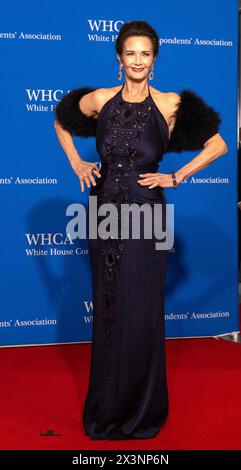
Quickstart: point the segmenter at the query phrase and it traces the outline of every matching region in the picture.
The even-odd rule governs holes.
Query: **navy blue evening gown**
[[[88,238],[92,275],[93,297],[93,328],[91,362],[88,390],[83,411],[83,421],[86,434],[93,439],[121,439],[150,438],[155,436],[168,417],[168,395],[165,347],[164,288],[168,254],[167,250],[155,250],[155,235],[148,239],[144,237],[143,217],[141,217],[140,238],[123,239],[113,237],[103,240],[100,236],[96,239]],[[164,218],[167,205],[164,190],[161,186],[150,189],[137,183],[140,173],[158,172],[158,165],[169,142],[168,126],[152,97],[150,91],[145,100],[138,103],[128,102],[122,98],[122,87],[102,108],[98,118],[96,136],[96,148],[100,156],[101,164],[101,178],[96,178],[96,186],[91,187],[90,196],[97,196],[97,204],[106,203],[114,204],[120,216],[120,204],[148,204],[153,212],[153,203],[161,204]],[[99,223],[103,216],[99,216]]]

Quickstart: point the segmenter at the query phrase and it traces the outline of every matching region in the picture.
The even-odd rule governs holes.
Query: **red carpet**
[[[0,449],[7,449],[133,449],[241,449],[241,345],[214,338],[203,339],[189,339],[167,340],[167,360],[170,408],[168,420],[156,438],[144,440],[116,441],[92,441],[84,432],[81,417],[88,379],[91,344],[6,348],[0,349],[1,359],[1,436]],[[50,429],[57,435],[42,436]]]

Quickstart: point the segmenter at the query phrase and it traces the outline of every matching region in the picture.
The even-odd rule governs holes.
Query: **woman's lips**
[[[133,68],[132,66],[132,70],[136,72],[139,72],[144,70],[144,68]]]

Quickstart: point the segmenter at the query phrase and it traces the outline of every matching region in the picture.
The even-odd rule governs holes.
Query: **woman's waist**
[[[135,159],[119,157],[117,156],[107,159],[101,161],[101,170],[103,173],[112,172],[117,172],[120,174],[126,172],[131,172],[135,173],[142,172],[157,172],[158,166],[158,159],[154,157],[148,162],[135,161]]]
[[[114,158],[107,162],[102,162],[100,171],[101,177],[96,179],[96,186],[91,187],[91,195],[105,193],[106,197],[114,198],[113,197],[124,199],[128,198],[145,202],[146,201],[161,201],[163,198],[163,194],[164,190],[159,185],[151,189],[147,186],[142,185],[137,181],[141,179],[139,175],[147,173],[156,173],[158,168],[157,162],[142,163],[133,161],[133,160],[125,158]]]
[[[118,179],[116,182],[116,179],[109,179],[107,178],[102,180],[102,183],[91,187],[90,195],[94,196],[99,196],[99,200],[103,200],[105,202],[110,202],[114,201],[119,202],[135,202],[139,203],[143,202],[163,202],[165,199],[165,192],[163,187],[157,186],[153,188],[149,188],[148,186],[143,186],[138,183],[139,176],[132,173],[132,175],[129,175],[128,180]]]

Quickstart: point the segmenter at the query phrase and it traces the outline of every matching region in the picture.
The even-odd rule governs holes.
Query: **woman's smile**
[[[144,67],[140,68],[131,67],[131,69],[135,72],[140,72],[144,70]]]

